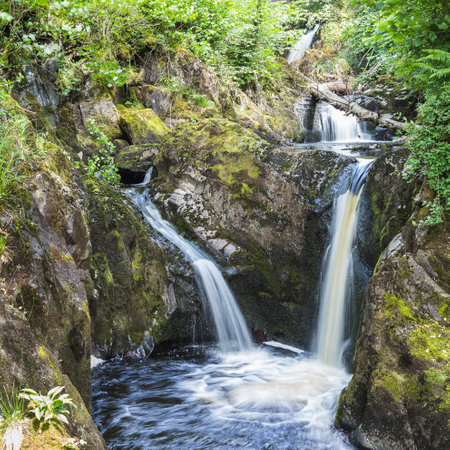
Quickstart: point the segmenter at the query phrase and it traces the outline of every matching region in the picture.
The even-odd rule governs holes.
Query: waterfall
[[[358,118],[351,114],[347,115],[342,111],[325,102],[319,102],[316,107],[316,112],[314,120],[314,127],[320,130],[321,141],[331,142],[349,142],[373,140],[372,136],[366,129],[367,124],[364,122],[358,122]]]
[[[333,210],[333,220],[331,228],[331,241],[324,257],[322,283],[320,291],[320,309],[319,314],[317,351],[319,359],[328,364],[341,367],[345,337],[344,332],[345,328],[346,310],[351,301],[351,288],[353,281],[352,267],[353,263],[352,256],[356,232],[358,206],[366,176],[372,160],[359,160],[353,173],[349,188],[335,199]]]
[[[196,246],[182,237],[168,221],[164,220],[155,205],[151,202],[147,190],[141,194],[134,189],[129,192],[133,202],[139,207],[148,223],[158,232],[177,247],[191,263],[195,272],[203,298],[206,299],[214,320],[217,339],[220,349],[225,352],[240,351],[252,348],[252,341],[244,319],[233,294],[226,282],[218,266]]]
[[[304,56],[306,49],[310,48],[315,35],[319,27],[319,23],[313,29],[309,31],[301,37],[299,41],[295,44],[294,48],[289,52],[286,59],[289,64],[291,64],[296,61],[300,59]]]

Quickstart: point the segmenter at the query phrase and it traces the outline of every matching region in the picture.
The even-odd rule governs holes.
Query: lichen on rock
[[[447,428],[450,415],[450,402],[448,353],[450,349],[450,337],[448,307],[450,299],[448,280],[440,275],[449,271],[448,240],[443,226],[427,230],[426,237],[420,245],[410,237],[416,212],[403,228],[401,245],[383,259],[369,284],[366,294],[364,316],[354,359],[354,377],[341,395],[336,420],[337,425],[351,432],[350,436],[356,444],[368,448],[446,448],[449,444],[448,434],[441,432]],[[440,268],[439,272],[434,271],[431,264]]]

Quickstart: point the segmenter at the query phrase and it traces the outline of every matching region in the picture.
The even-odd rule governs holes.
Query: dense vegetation
[[[0,4],[0,70],[11,83],[21,83],[23,66],[55,60],[59,68],[57,83],[62,94],[74,94],[87,76],[108,87],[120,86],[135,79],[144,58],[149,51],[193,53],[215,70],[222,80],[232,82],[244,88],[258,86],[269,90],[280,74],[282,65],[279,58],[293,42],[300,29],[305,30],[321,22],[322,55],[314,64],[313,75],[357,76],[356,84],[370,85],[382,75],[414,90],[423,105],[417,118],[420,127],[409,126],[411,153],[409,177],[425,171],[430,185],[437,194],[431,204],[433,223],[441,221],[445,210],[449,208],[449,153],[448,108],[450,73],[450,9],[446,1],[356,0],[296,0],[289,2],[273,2],[269,0],[85,0],[62,1],[44,0],[2,0]],[[171,85],[172,79],[165,82],[177,90],[185,87]],[[12,165],[11,161],[3,159],[3,164]]]
[[[431,213],[427,220],[430,225],[444,221],[445,210],[450,211],[450,118],[449,114],[450,100],[450,7],[446,1],[413,0],[409,1],[395,0],[376,1],[372,0],[358,0],[353,10],[354,15],[345,28],[344,36],[348,60],[359,77],[360,82],[369,83],[381,75],[390,75],[416,91],[422,102],[419,108],[416,122],[409,125],[408,130],[411,155],[409,162],[409,172],[406,177],[425,172],[429,184],[436,194],[435,199],[426,201]]]
[[[61,83],[69,91],[81,71],[88,71],[94,79],[107,85],[122,85],[146,52],[158,46],[165,50],[172,49],[182,49],[193,52],[226,78],[243,86],[255,80],[267,81],[276,70],[275,54],[284,50],[292,41],[293,33],[286,30],[283,25],[288,22],[292,7],[283,3],[273,3],[267,0],[97,0],[89,2],[84,0],[66,1],[30,0],[0,2],[3,11],[0,15],[3,51],[0,57],[0,66],[10,69],[49,58],[58,58],[61,71]]]

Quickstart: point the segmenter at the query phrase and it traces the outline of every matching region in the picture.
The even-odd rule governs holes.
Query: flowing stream
[[[331,241],[324,258],[324,269],[323,283],[321,287],[317,351],[319,358],[325,363],[339,367],[343,365],[342,356],[344,349],[346,336],[344,335],[346,314],[352,300],[351,295],[351,289],[353,281],[353,251],[357,222],[357,212],[363,185],[372,160],[360,159],[353,173],[349,188],[335,199],[333,210],[333,222],[331,228]]]
[[[308,449],[353,449],[346,435],[333,428],[333,423],[339,395],[350,379],[342,361],[342,352],[345,341],[345,315],[351,282],[352,260],[358,205],[370,161],[360,160],[355,167],[349,189],[335,199],[330,245],[324,256],[317,347],[314,353],[272,342],[267,347],[254,345],[236,301],[219,268],[208,255],[178,234],[174,227],[164,219],[151,201],[147,190],[139,192],[150,181],[151,171],[143,182],[128,192],[152,228],[177,247],[193,266],[206,307],[214,319],[218,346],[190,346],[165,354],[154,355],[149,359],[131,362],[115,361],[96,367],[93,373],[93,417],[111,449],[191,449],[195,448]],[[358,139],[354,129],[351,138]]]
[[[133,202],[139,207],[148,223],[163,236],[177,247],[191,263],[196,274],[202,297],[207,300],[206,305],[211,311],[214,321],[217,340],[220,348],[223,352],[234,351],[243,351],[252,347],[252,341],[244,319],[235,299],[218,266],[203,252],[196,246],[182,237],[169,222],[163,219],[159,211],[151,201],[147,190],[142,194],[133,189],[130,193]]]
[[[320,25],[318,23],[314,28],[303,35],[300,39],[295,45],[293,49],[289,51],[286,59],[289,65],[293,63],[293,62],[297,61],[303,57],[307,49],[311,47],[313,41],[318,29]]]

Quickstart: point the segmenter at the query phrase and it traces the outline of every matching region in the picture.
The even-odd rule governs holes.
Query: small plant
[[[114,185],[118,185],[120,182],[120,177],[118,173],[118,169],[115,165],[113,157],[114,150],[114,146],[107,137],[95,124],[93,120],[88,119],[87,122],[88,125],[87,130],[88,134],[94,139],[99,148],[99,153],[88,160],[87,166],[91,175],[96,175],[102,178],[106,181]]]
[[[57,386],[49,391],[47,395],[42,395],[33,390],[28,388],[21,391],[20,398],[29,401],[27,413],[33,418],[33,424],[40,432],[49,428],[52,423],[57,428],[59,428],[61,422],[68,424],[67,416],[69,415],[69,410],[65,407],[69,405],[75,406],[68,394],[60,394],[64,388],[64,386]]]
[[[87,444],[84,440],[74,437],[72,438],[68,438],[62,445],[62,449],[67,449],[76,450],[86,445]]]
[[[21,398],[17,389],[13,383],[11,394],[5,391],[2,395],[0,399],[0,413],[3,420],[0,419],[0,425],[2,428],[6,428],[13,422],[20,422],[25,415],[26,410],[25,403],[25,399]]]

